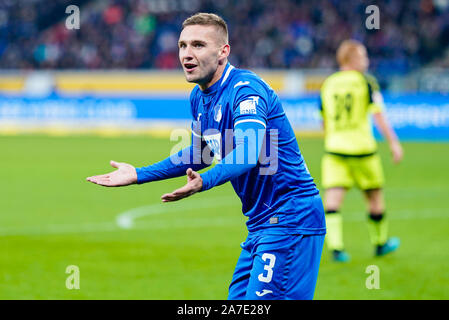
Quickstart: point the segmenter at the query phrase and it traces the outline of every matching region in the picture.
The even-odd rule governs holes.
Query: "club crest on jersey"
[[[223,105],[219,104],[215,106],[214,107],[214,120],[219,123],[222,118],[222,106]]]
[[[213,153],[215,158],[219,161],[223,160],[222,159],[221,154],[221,133],[219,132],[214,134],[210,134],[206,131],[203,136],[205,141]]]
[[[257,114],[256,107],[258,104],[259,97],[257,96],[251,96],[248,100],[242,101],[239,106],[240,106],[240,114]]]

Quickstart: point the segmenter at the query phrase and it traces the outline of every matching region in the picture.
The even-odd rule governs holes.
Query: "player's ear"
[[[220,59],[225,59],[229,56],[230,52],[230,46],[229,44],[226,44],[222,45],[222,46],[220,50]]]

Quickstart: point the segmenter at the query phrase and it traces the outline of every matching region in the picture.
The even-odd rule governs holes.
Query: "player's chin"
[[[197,83],[200,81],[200,77],[198,75],[191,72],[189,72],[185,71],[185,77],[188,82]]]

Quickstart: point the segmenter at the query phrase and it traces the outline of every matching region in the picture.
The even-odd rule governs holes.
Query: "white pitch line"
[[[49,234],[63,234],[93,232],[105,232],[118,231],[122,229],[131,229],[134,225],[134,220],[143,216],[159,214],[171,212],[179,212],[184,210],[231,206],[239,205],[235,201],[235,197],[222,197],[220,198],[211,198],[203,200],[197,200],[189,199],[182,202],[166,203],[154,204],[132,209],[119,214],[114,222],[103,222],[79,224],[55,224],[36,226],[4,227],[0,229],[0,236],[44,235]],[[220,221],[215,217],[209,217],[207,218],[189,218],[189,223],[173,224],[164,223],[159,220],[155,223],[143,223],[144,228],[139,227],[139,229],[158,229],[182,227],[194,227],[195,221],[202,225],[207,225],[207,221],[210,221],[210,225],[217,225]]]
[[[119,217],[125,220],[128,219],[127,225],[132,227],[136,230],[163,229],[180,229],[213,226],[235,225],[233,218],[220,216],[200,217],[185,217],[181,216],[175,222],[171,222],[162,220],[150,221],[146,221],[135,224],[134,219],[149,215],[159,214],[171,212],[178,212],[189,209],[231,206],[237,205],[229,198],[208,199],[207,201],[193,202],[182,204],[164,207],[167,204],[156,204],[132,209],[123,213],[119,214],[115,222],[105,222],[78,224],[63,224],[21,227],[8,227],[0,228],[0,236],[12,236],[45,235],[96,232],[115,232],[123,230],[123,226],[118,226]],[[445,219],[449,219],[449,213],[447,209],[437,208],[428,208],[420,211],[410,210],[404,209],[400,211],[393,211],[388,216],[388,220],[414,220]],[[366,221],[366,214],[360,212],[360,216],[354,216],[344,217],[345,221],[356,222]],[[440,213],[433,213],[437,211]]]
[[[225,198],[218,198],[206,199],[201,201],[191,201],[178,202],[162,204],[154,204],[131,209],[122,213],[117,216],[116,221],[119,228],[126,229],[131,229],[134,225],[134,220],[141,217],[146,216],[165,213],[172,212],[177,212],[185,210],[197,209],[210,208],[220,206],[233,206],[236,204],[232,201],[236,198],[227,197]]]

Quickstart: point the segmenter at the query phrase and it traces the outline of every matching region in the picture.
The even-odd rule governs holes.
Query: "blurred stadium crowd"
[[[274,1],[254,0],[80,0],[1,0],[0,5],[0,69],[107,69],[118,68],[141,69],[178,69],[177,42],[181,22],[196,11],[212,12],[222,15],[230,27],[231,62],[242,68],[322,68],[335,67],[335,50],[342,40],[350,37],[360,39],[367,45],[371,58],[371,70],[378,74],[385,72],[403,74],[425,65],[449,66],[448,52],[449,38],[449,0],[381,0],[374,3],[358,0],[322,0],[310,1],[278,0]],[[72,4],[79,5],[81,12],[81,29],[68,31],[65,26],[65,7]],[[365,23],[367,16],[365,9],[368,4],[376,4],[380,10],[380,30],[366,30]]]

